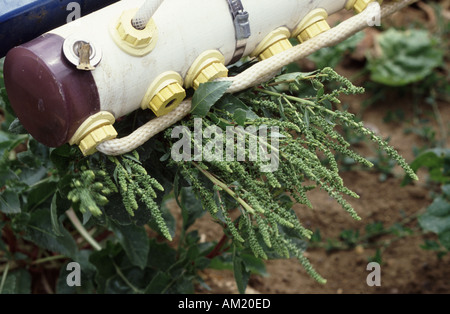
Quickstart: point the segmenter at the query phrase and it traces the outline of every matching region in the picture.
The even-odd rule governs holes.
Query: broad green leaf
[[[192,108],[191,113],[201,117],[205,117],[210,110],[213,105],[224,95],[230,86],[231,86],[232,82],[228,81],[223,81],[221,82],[209,82],[201,84],[200,86],[194,94],[192,102]]]
[[[18,194],[14,191],[9,190],[5,190],[1,195],[0,193],[0,211],[6,214],[17,214],[21,212],[21,206]]]
[[[432,204],[427,208],[427,212],[419,218],[419,222],[421,226],[424,230],[431,231],[439,234],[444,232],[450,230],[450,203],[442,197],[438,197],[434,199]]]
[[[237,109],[234,113],[233,118],[236,123],[241,126],[245,126],[245,123],[247,119],[247,112],[242,109]]]
[[[443,63],[443,51],[439,48],[436,40],[425,30],[412,30],[402,31],[391,28],[379,36],[377,41],[381,50],[381,56],[369,57],[368,69],[370,70],[372,80],[378,83],[393,86],[402,86],[422,80]]]
[[[268,275],[265,264],[263,260],[259,258],[257,258],[253,255],[243,253],[241,256],[243,263],[245,266],[246,271],[252,273],[265,277],[269,276]]]
[[[217,102],[216,107],[219,109],[225,110],[231,114],[234,114],[238,109],[242,110],[246,112],[246,118],[249,120],[254,120],[260,117],[253,111],[237,97],[231,94],[226,94]]]
[[[126,253],[132,264],[137,266],[143,269],[146,267],[149,249],[150,244],[148,236],[144,228],[136,226],[132,224],[125,226],[126,225],[113,224],[112,229],[116,236]]]
[[[60,230],[62,235],[58,236],[54,234],[53,229],[51,215],[49,209],[39,209],[31,214],[27,228],[25,238],[26,239],[52,252],[56,252],[71,258],[75,258],[77,251],[77,246],[74,240],[68,231],[60,224]]]
[[[185,187],[181,189],[181,196],[180,203],[182,211],[183,223],[183,227],[185,230],[191,226],[197,219],[201,217],[205,214],[205,210],[204,210],[201,202],[195,195],[192,187]]]
[[[171,276],[166,273],[160,271],[154,277],[148,286],[146,287],[145,292],[147,294],[160,294],[164,292],[166,292],[166,290],[170,285],[173,280]]]
[[[231,254],[227,254],[225,255],[221,255],[216,257],[212,259],[210,263],[209,268],[219,270],[233,270],[233,265],[232,258]]]
[[[57,187],[57,182],[51,180],[45,179],[32,186],[28,195],[26,209],[31,210],[37,207],[43,203],[52,196],[55,195]]]
[[[115,244],[108,241],[105,248],[100,251],[93,252],[89,257],[89,262],[96,267],[96,271],[95,280],[97,287],[97,293],[104,293],[106,285],[108,279],[116,274],[116,270],[114,266],[114,261],[117,256],[123,252],[123,250],[119,243]]]
[[[117,274],[107,279],[106,284],[105,290],[105,294],[131,294],[133,293],[133,289],[125,283],[125,281]]]
[[[416,172],[419,168],[424,167],[428,168],[430,179],[433,181],[440,183],[450,183],[450,172],[445,165],[448,164],[450,165],[450,149],[434,148],[435,149],[430,149],[423,152],[411,163],[411,168]],[[406,176],[402,183],[403,185],[408,184],[411,180]]]
[[[245,265],[240,255],[236,246],[233,246],[233,268],[235,280],[238,288],[239,293],[244,294],[246,290],[250,276],[250,272],[246,269]]]
[[[166,271],[176,262],[176,258],[177,252],[171,247],[164,243],[161,244],[157,243],[155,239],[150,240],[150,248],[148,256],[148,267],[150,267],[157,270]]]
[[[3,294],[31,294],[31,277],[28,271],[24,269],[19,269],[17,270],[8,272],[7,276],[4,283],[3,288],[1,292]],[[2,279],[0,275],[0,280]]]

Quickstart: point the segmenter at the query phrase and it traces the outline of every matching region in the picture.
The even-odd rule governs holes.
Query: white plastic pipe
[[[142,7],[140,8],[132,20],[132,23],[135,28],[140,30],[144,29],[147,24],[160,6],[164,1],[165,0],[146,0]]]
[[[233,56],[236,44],[234,27],[227,1],[223,0],[165,0],[153,16],[158,29],[158,41],[154,50],[144,57],[134,57],[121,50],[112,39],[109,28],[114,27],[123,11],[142,7],[145,0],[122,0],[117,3],[87,16],[74,23],[69,23],[51,32],[65,38],[71,35],[89,36],[93,42],[103,50],[103,59],[93,73],[100,97],[101,110],[108,111],[118,118],[138,109],[149,86],[157,76],[166,71],[176,71],[184,78],[195,59],[206,50],[217,49],[224,55],[226,64],[230,62]],[[244,55],[249,55],[270,32],[282,26],[293,30],[307,13],[316,8],[324,8],[330,15],[344,8],[346,0],[241,0],[250,17],[251,36],[248,40]]]

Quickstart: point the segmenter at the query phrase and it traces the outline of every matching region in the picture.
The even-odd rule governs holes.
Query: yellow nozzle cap
[[[286,38],[275,43],[259,55],[260,60],[264,60],[269,58],[293,47],[289,40],[289,39]]]
[[[290,32],[287,28],[283,27],[275,30],[268,34],[264,40],[258,45],[251,55],[253,57],[257,57],[261,60],[267,59],[275,55],[293,47],[289,40],[290,34],[291,36]]]
[[[151,52],[156,45],[158,34],[156,25],[153,19],[150,20],[144,29],[140,30],[134,27],[131,22],[139,9],[134,9],[132,10],[124,11],[120,17],[116,25],[111,30],[111,34],[114,40],[119,47],[126,52],[134,56],[143,56]]]
[[[90,133],[80,142],[79,147],[82,152],[85,156],[90,155],[96,152],[96,147],[105,141],[113,139],[117,137],[118,133],[112,125],[105,125],[95,130]]]
[[[194,89],[198,89],[198,88],[200,84],[208,82],[221,77],[227,77],[228,73],[228,70],[223,63],[219,62],[214,62],[209,65],[201,71],[195,79],[194,78],[193,87]]]
[[[183,100],[186,96],[186,93],[183,87],[183,81],[180,75],[177,72],[169,71],[161,74],[153,81],[141,103],[141,108],[146,109],[150,108],[158,117],[167,114],[177,107]]]
[[[381,5],[383,1],[384,0],[349,0],[346,4],[345,8],[348,10],[354,9],[356,13],[360,13],[366,9],[369,4],[375,1],[378,1]]]
[[[198,89],[199,85],[202,83],[208,82],[221,77],[228,77],[228,70],[224,64],[225,60],[224,56],[217,50],[209,50],[202,53],[194,62],[186,75],[185,84],[187,88],[193,87],[194,89]]]
[[[293,36],[297,37],[300,43],[308,40],[330,29],[329,23],[325,20],[328,18],[328,13],[323,9],[315,9],[308,14],[302,21],[298,26],[293,33]]]
[[[117,137],[117,133],[113,126],[115,120],[114,116],[110,113],[105,111],[100,112],[91,116],[85,120],[72,137],[69,142],[70,145],[79,145],[80,149],[85,156],[95,153],[97,145],[103,142]]]
[[[156,94],[150,102],[149,106],[155,114],[158,117],[166,114],[170,112],[178,106],[183,100],[186,96],[186,93],[184,89],[179,83],[175,82],[176,83],[172,83],[165,87]]]

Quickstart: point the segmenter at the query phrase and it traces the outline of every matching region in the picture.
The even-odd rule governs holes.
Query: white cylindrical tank
[[[5,80],[13,107],[24,125],[38,140],[50,146],[58,146],[66,142],[90,146],[81,150],[86,153],[91,152],[93,146],[114,136],[112,128],[103,129],[116,119],[140,108],[150,108],[158,115],[166,114],[185,97],[184,88],[197,87],[201,83],[227,74],[226,66],[236,57],[237,41],[235,24],[228,0],[164,0],[145,29],[141,31],[132,28],[131,19],[146,0],[122,0],[112,5],[52,31],[33,42],[14,49],[8,54],[5,64]],[[252,55],[264,59],[280,50],[289,48],[288,38],[310,36],[309,32],[316,33],[327,30],[323,23],[327,16],[344,8],[348,0],[241,0],[242,7],[248,14],[248,20],[240,24],[250,29],[250,36],[238,42],[246,45],[239,57]],[[63,47],[78,41],[89,44],[90,60],[96,68],[89,72],[79,70],[67,61],[67,46],[63,56]],[[37,117],[59,110],[59,114],[50,114],[56,122],[37,121],[27,116],[31,113]],[[41,85],[44,76],[48,78],[44,88],[30,88],[29,84]],[[81,49],[75,53],[81,59]],[[89,108],[80,102],[90,102]],[[57,98],[49,95],[56,92]],[[53,82],[50,87],[48,80]]]

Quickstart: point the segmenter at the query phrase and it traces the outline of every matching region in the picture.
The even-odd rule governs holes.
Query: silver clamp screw
[[[236,46],[234,54],[231,63],[234,63],[241,59],[244,54],[247,44],[247,40],[251,35],[251,30],[249,20],[249,13],[244,10],[241,0],[227,0],[229,5],[230,10],[233,20],[235,29],[236,39]]]

